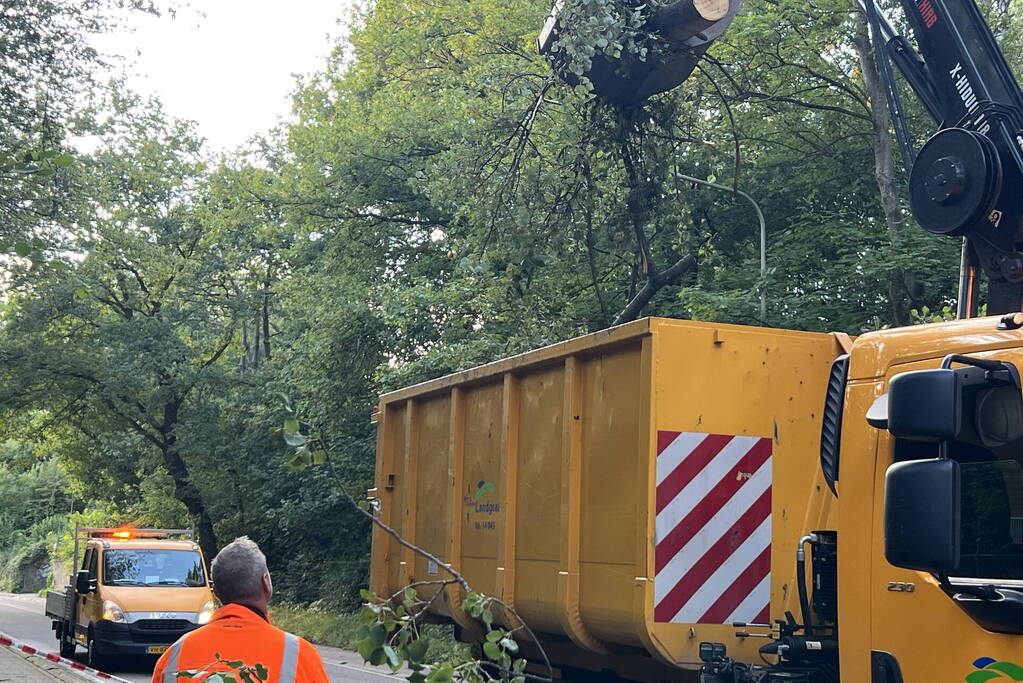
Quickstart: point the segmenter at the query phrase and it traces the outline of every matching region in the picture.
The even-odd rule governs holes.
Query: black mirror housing
[[[77,571],[75,579],[75,589],[78,594],[85,595],[92,591],[92,584],[90,580],[89,570],[83,570],[85,569]]]
[[[932,441],[955,440],[960,433],[962,417],[961,401],[962,391],[960,376],[953,369],[940,369],[913,371],[897,374],[890,380],[888,394],[888,415],[887,428],[894,437]]]
[[[894,464],[887,469],[884,508],[885,554],[889,563],[899,567],[937,573],[953,572],[957,567],[960,559],[960,496],[961,484],[959,464],[953,459],[908,461]]]

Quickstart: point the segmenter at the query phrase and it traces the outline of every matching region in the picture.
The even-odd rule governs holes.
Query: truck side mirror
[[[886,472],[884,508],[885,554],[889,563],[899,567],[937,573],[947,573],[955,570],[960,561],[960,466],[956,461],[948,459],[906,461],[891,465]]]
[[[962,390],[960,374],[950,368],[904,372],[896,375],[890,380],[887,402],[887,428],[893,436],[909,439],[932,441],[955,440],[958,436],[961,428],[962,414],[961,404]]]
[[[87,594],[93,590],[92,581],[91,583],[89,570],[82,569],[76,573],[75,589],[77,593],[83,595]]]

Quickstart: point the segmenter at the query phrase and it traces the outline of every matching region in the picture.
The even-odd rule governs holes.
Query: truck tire
[[[106,663],[103,657],[98,650],[92,633],[90,630],[87,641],[87,666],[102,672]]]
[[[60,656],[69,659],[74,657],[76,650],[76,646],[75,642],[62,633],[59,642],[59,652]]]

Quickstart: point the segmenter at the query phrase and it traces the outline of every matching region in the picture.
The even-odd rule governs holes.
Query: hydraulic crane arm
[[[886,53],[896,65],[916,95],[921,101],[936,124],[940,125],[943,121],[943,113],[926,64],[920,55],[905,38],[897,33],[884,16],[877,9],[875,2],[866,2],[863,6],[874,32],[875,44],[880,46],[879,53]],[[912,164],[907,164],[907,173]]]
[[[959,317],[971,317],[977,306],[976,272],[979,265],[988,275],[988,313],[1018,312],[1023,306],[1023,254],[1019,254],[1023,223],[1023,94],[974,0],[900,0],[919,48],[919,53],[882,18],[872,0],[867,0],[866,10],[876,37],[941,129],[924,146],[912,164],[909,181],[910,202],[915,219],[931,233],[966,237]],[[892,107],[896,133],[906,159],[907,135],[897,107]],[[890,98],[896,87],[889,74],[886,85]],[[886,63],[878,65],[884,79]]]

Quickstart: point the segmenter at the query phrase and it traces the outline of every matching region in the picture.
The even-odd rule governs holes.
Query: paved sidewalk
[[[75,674],[68,671],[58,670],[56,665],[28,655],[13,651],[4,647],[0,647],[0,683],[86,683],[86,677]]]

